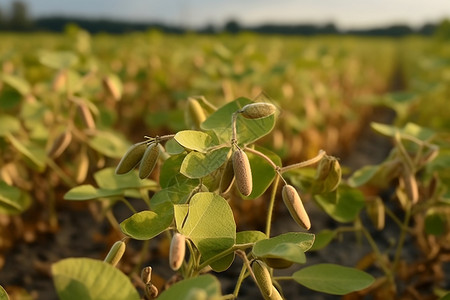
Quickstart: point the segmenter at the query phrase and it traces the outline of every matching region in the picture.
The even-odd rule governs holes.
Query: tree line
[[[145,31],[151,29],[156,29],[168,33],[182,34],[188,32],[194,32],[206,34],[210,34],[226,32],[234,34],[242,32],[252,32],[264,34],[297,35],[309,36],[316,35],[352,35],[375,36],[384,36],[399,37],[414,34],[429,36],[434,34],[438,29],[442,32],[442,27],[448,27],[448,20],[444,20],[440,24],[429,23],[417,28],[413,28],[407,25],[401,24],[392,25],[381,27],[364,29],[341,30],[332,23],[322,25],[314,24],[294,24],[290,25],[278,24],[263,24],[255,26],[243,26],[236,20],[231,20],[221,27],[217,27],[213,25],[207,25],[202,28],[193,30],[184,27],[153,22],[129,22],[116,20],[100,19],[92,19],[73,17],[47,17],[31,19],[26,3],[21,1],[12,1],[8,15],[0,6],[0,30],[15,31],[39,31],[62,32],[68,24],[74,24],[86,30],[91,33],[96,33],[103,32],[117,34],[125,33],[135,31]]]

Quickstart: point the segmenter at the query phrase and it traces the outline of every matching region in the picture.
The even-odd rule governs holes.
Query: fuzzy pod
[[[66,149],[69,145],[72,139],[72,135],[71,131],[67,130],[66,130],[57,137],[54,142],[52,146],[48,152],[48,156],[54,159],[60,156]]]
[[[313,193],[324,193],[334,191],[338,186],[341,180],[342,173],[341,168],[339,161],[334,157],[330,156],[326,156],[322,158],[318,166],[316,175],[315,180],[312,187]]]
[[[151,282],[152,272],[152,267],[148,266],[146,267],[144,267],[141,272],[141,279],[144,283],[145,284],[149,284]]]
[[[280,294],[278,290],[273,286],[272,287],[272,294],[264,299],[271,300],[283,300],[283,298]]]
[[[199,129],[201,124],[202,123],[206,120],[206,116],[204,111],[197,99],[192,98],[188,98],[188,112],[191,119],[195,128]]]
[[[110,76],[106,76],[108,77],[104,77],[102,81],[104,88],[107,92],[114,100],[118,101],[121,99],[122,93],[120,85],[120,83],[117,78]]]
[[[122,257],[125,251],[126,247],[126,243],[122,241],[118,241],[114,243],[106,257],[105,256],[104,262],[111,264],[112,266],[116,266]]]
[[[240,111],[241,114],[246,118],[252,119],[256,119],[270,116],[276,112],[276,108],[274,104],[261,102],[259,103],[253,103],[245,105]]]
[[[185,254],[186,244],[186,240],[185,236],[179,233],[175,233],[173,236],[170,247],[169,258],[169,263],[171,268],[175,271],[177,271],[181,266],[183,262]]]
[[[92,114],[90,110],[85,103],[80,103],[77,108],[77,112],[86,128],[90,130],[94,130],[96,127],[96,125]]]
[[[233,152],[232,160],[235,179],[236,184],[240,193],[245,196],[249,196],[251,194],[253,185],[252,182],[252,174],[250,165],[249,160],[246,153],[242,149],[238,149]]]
[[[381,230],[384,228],[385,224],[385,209],[383,201],[379,198],[377,198],[373,201],[371,201],[367,203],[366,207],[367,213],[372,223],[377,230]]]
[[[273,288],[272,279],[269,270],[266,264],[260,260],[256,260],[251,264],[252,270],[255,276],[256,282],[262,294],[270,297],[272,294],[272,286]]]
[[[419,192],[416,178],[412,172],[404,172],[403,177],[403,179],[405,191],[409,199],[411,200],[412,204],[416,204],[418,202],[419,198]]]
[[[156,165],[160,152],[159,148],[158,143],[153,143],[149,145],[145,151],[139,166],[139,176],[142,180],[143,179],[147,178],[151,173]]]
[[[310,220],[308,215],[305,209],[298,193],[294,187],[290,185],[285,185],[282,190],[282,198],[292,217],[296,222],[298,224],[307,230],[309,230],[311,226]]]
[[[131,146],[122,158],[116,168],[115,173],[118,174],[125,174],[131,171],[141,160],[147,148],[146,142],[140,142],[142,143],[137,143]]]
[[[229,191],[234,181],[234,177],[233,162],[230,158],[226,164],[224,169],[223,169],[219,187],[220,193],[223,194]]]

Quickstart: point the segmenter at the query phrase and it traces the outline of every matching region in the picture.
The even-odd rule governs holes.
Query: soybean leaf
[[[98,186],[102,189],[116,190],[117,189],[136,189],[143,188],[156,189],[158,185],[153,180],[147,179],[141,180],[138,175],[136,171],[120,175],[115,174],[115,168],[106,168],[99,171],[94,174],[94,178]]]
[[[24,143],[20,141],[10,134],[7,134],[7,136],[13,146],[22,154],[31,161],[34,166],[36,166],[39,172],[43,172],[45,170],[46,162],[47,157],[44,148],[34,143],[28,141]]]
[[[28,194],[21,190],[16,187],[8,185],[5,181],[0,181],[0,212],[7,214],[18,214],[26,210],[31,204],[31,200]]]
[[[210,115],[201,125],[202,129],[207,130],[212,130],[216,135],[220,143],[229,143],[232,136],[232,131],[231,120],[233,113],[239,110],[245,105],[253,102],[249,99],[241,97],[223,106]],[[268,134],[273,128],[275,124],[275,115],[273,114],[267,117],[258,119],[248,119],[241,117],[237,117],[237,140],[240,145],[244,145],[249,144]]]
[[[380,123],[372,122],[371,127],[376,131],[386,136],[394,137],[397,132],[402,136],[409,135],[424,141],[431,139],[435,134],[433,130],[420,126],[411,122],[406,124],[403,128],[399,128],[394,126]]]
[[[5,74],[1,76],[1,77],[4,83],[8,84],[8,85],[14,89],[23,96],[25,96],[30,93],[31,88],[30,87],[29,83],[24,79],[13,75],[9,75]]]
[[[166,188],[174,181],[173,178],[179,175],[180,168],[183,161],[186,155],[184,154],[180,154],[178,155],[174,155],[165,160],[160,169],[159,180],[159,182],[162,188]]]
[[[177,155],[183,153],[185,150],[174,138],[170,139],[165,143],[165,149],[168,154],[173,155]]]
[[[1,285],[0,287],[0,300],[9,300],[9,297],[7,293]]]
[[[236,226],[232,211],[227,201],[217,194],[206,192],[201,192],[196,194],[191,199],[187,210],[187,205],[175,205],[174,210],[177,229],[194,243],[201,253],[201,260],[204,261],[211,257],[228,249],[235,244],[236,234]]]
[[[310,249],[314,241],[314,235],[308,233],[290,232],[268,239],[264,239],[256,242],[252,250],[255,256],[265,258],[281,258],[288,261],[299,263],[305,263],[306,260],[304,252]]]
[[[315,200],[324,211],[334,219],[339,222],[350,222],[354,220],[357,216],[365,204],[365,200],[364,196],[361,191],[350,187],[341,185],[336,191],[330,193],[317,195],[313,196]]]
[[[267,235],[262,232],[258,231],[240,231],[242,232],[237,232],[236,237],[236,244],[241,244],[254,243],[261,240],[266,239],[267,239]]]
[[[64,200],[71,200],[80,201],[97,199],[102,198],[108,198],[112,197],[123,196],[123,190],[99,189],[89,184],[85,185],[81,185],[73,188],[68,191],[64,196]]]
[[[258,155],[254,154],[250,152],[246,152],[247,156],[248,156],[252,172],[252,176],[253,186],[252,193],[245,199],[254,199],[260,197],[270,186],[272,182],[277,174],[273,167],[265,159]],[[271,159],[276,165],[281,166],[281,160],[279,156],[272,152],[268,150],[261,147],[256,147],[256,150],[260,151]]]
[[[200,292],[207,295],[203,296],[207,299],[218,297],[221,295],[221,289],[220,284],[216,277],[207,274],[205,275],[201,275],[197,277],[186,279],[176,283],[162,293],[158,298],[160,300],[185,300],[198,299],[194,296],[196,292]]]
[[[121,300],[136,300],[140,299],[139,295],[127,276],[118,269],[109,264],[96,260],[88,258],[69,258],[60,261],[52,265],[52,271],[54,284],[60,300],[77,300],[81,299],[92,300],[108,300],[112,299]]]
[[[5,136],[9,134],[13,134],[18,132],[20,129],[20,123],[18,119],[18,118],[9,115],[3,114],[1,115],[0,116],[0,136]]]
[[[123,233],[135,239],[140,240],[147,240],[152,238],[158,235],[169,227],[173,220],[173,212],[172,205],[169,203],[158,206],[157,212],[151,211],[142,211],[134,214],[130,217],[120,223],[120,227]]]
[[[203,153],[207,153],[209,148],[213,146],[217,145],[217,141],[210,135],[204,132],[192,130],[185,130],[177,133],[174,138],[180,145],[188,149],[196,151]]]
[[[227,147],[223,147],[213,151],[207,152],[206,154],[198,152],[193,151],[188,154],[184,159],[179,172],[189,178],[201,178],[211,173],[216,170],[225,163],[228,158],[228,153],[231,149]]]
[[[352,174],[350,178],[348,180],[348,184],[352,187],[358,187],[363,185],[371,180],[377,173],[379,171],[380,167],[375,165],[367,165],[358,170]]]
[[[230,267],[233,262],[235,258],[235,253],[233,252],[211,263],[210,266],[215,272],[221,272],[225,271]]]
[[[73,52],[67,51],[60,51],[58,52],[44,52],[39,55],[39,61],[44,65],[51,68],[58,69],[66,69],[71,67],[78,63],[78,58]]]
[[[444,214],[440,212],[431,210],[427,214],[425,220],[425,232],[428,234],[436,235],[438,236],[444,234],[446,230],[446,218]]]
[[[166,188],[161,189],[161,190],[154,194],[150,201],[150,206],[153,208],[163,203],[168,202],[174,204],[180,204],[184,203],[193,190],[198,184],[197,180],[186,179],[185,176],[183,181],[178,181],[174,184]]]
[[[112,132],[106,131],[97,131],[94,137],[88,141],[89,146],[98,152],[108,157],[115,158],[121,158],[126,152],[130,146],[126,139],[121,135]]]
[[[337,233],[338,232],[326,229],[315,235],[314,245],[310,248],[310,251],[316,251],[321,249],[327,246],[333,239],[336,235]]]
[[[293,274],[293,279],[297,282],[313,290],[334,295],[343,295],[366,288],[374,282],[374,278],[365,272],[353,268],[345,267],[333,264],[318,264],[301,269]]]

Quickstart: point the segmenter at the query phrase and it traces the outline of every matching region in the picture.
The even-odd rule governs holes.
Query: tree
[[[240,25],[239,24],[236,20],[229,20],[225,25],[224,30],[230,33],[235,34],[239,33],[241,29]]]
[[[14,1],[12,4],[11,12],[11,16],[9,22],[10,27],[12,30],[16,30],[21,31],[29,29],[31,26],[31,22],[29,18],[27,5],[24,2],[20,1]]]

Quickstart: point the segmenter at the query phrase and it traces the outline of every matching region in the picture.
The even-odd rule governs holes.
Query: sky
[[[57,15],[90,17],[95,18],[108,18],[132,21],[142,21],[149,22],[158,21],[174,25],[181,25],[196,28],[209,24],[221,26],[229,20],[233,19],[244,25],[256,25],[269,22],[276,23],[313,23],[322,24],[333,21],[340,29],[365,28],[401,23],[413,26],[420,26],[427,22],[434,22],[450,17],[450,0],[444,0],[227,0],[101,0],[22,0],[27,3],[32,17],[53,16]],[[0,0],[0,7],[7,9],[13,0]]]

